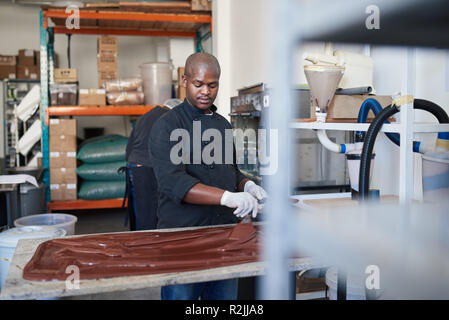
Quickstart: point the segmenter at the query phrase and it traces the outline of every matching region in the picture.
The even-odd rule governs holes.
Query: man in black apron
[[[149,136],[155,122],[172,107],[182,102],[173,98],[165,103],[163,107],[157,106],[142,116],[137,120],[129,138],[126,150],[126,157],[127,165],[126,172],[128,205],[128,209],[131,231],[140,230],[149,230],[156,229],[157,225],[157,207],[158,201],[157,184],[153,169],[150,162],[148,146]]]
[[[159,188],[158,219],[158,229],[216,225],[237,223],[241,219],[248,215],[256,217],[258,209],[258,201],[266,197],[266,192],[241,173],[237,165],[231,125],[225,118],[216,112],[217,108],[213,103],[218,93],[220,72],[220,67],[216,58],[206,53],[196,53],[187,58],[182,84],[186,89],[186,98],[184,102],[163,115],[154,126],[150,138],[150,157]],[[237,299],[237,278],[199,283],[166,286],[161,288],[161,300],[178,299]],[[213,135],[209,140],[200,139],[209,133]],[[214,157],[213,161],[206,160],[207,155]],[[211,152],[210,146],[219,146]]]

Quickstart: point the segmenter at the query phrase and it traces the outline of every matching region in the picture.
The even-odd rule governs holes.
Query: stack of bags
[[[117,79],[117,71],[118,49],[118,38],[113,36],[101,36],[98,38],[97,49],[97,56],[98,74],[99,88],[103,88],[106,81],[111,80]]]
[[[78,194],[79,199],[94,200],[121,198],[124,196],[126,187],[126,174],[117,172],[119,168],[126,166],[126,147],[128,139],[126,137],[118,135],[108,135],[87,140],[82,144],[78,153],[77,158],[84,163],[76,169],[76,172],[82,180]]]
[[[142,91],[142,79],[138,78],[131,78],[127,79],[120,79],[111,81],[107,81],[104,85],[106,92],[107,103],[110,105],[140,105],[144,103],[144,94]]]

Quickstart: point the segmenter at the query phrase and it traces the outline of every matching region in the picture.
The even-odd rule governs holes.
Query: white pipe
[[[323,129],[317,131],[317,135],[320,142],[325,148],[333,152],[338,153],[348,153],[356,151],[361,151],[363,147],[363,143],[345,144],[337,144],[333,142],[329,139],[325,130]]]
[[[336,153],[340,153],[341,151],[341,146],[338,144],[336,144],[329,139],[327,135],[325,130],[322,129],[317,131],[317,135],[320,142],[325,148],[331,151]]]

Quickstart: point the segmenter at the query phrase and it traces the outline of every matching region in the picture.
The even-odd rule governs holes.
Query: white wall
[[[228,115],[230,111],[230,97],[237,95],[237,89],[268,80],[268,43],[264,40],[267,33],[265,29],[266,5],[267,0],[213,0],[213,52],[220,62],[222,70],[219,93],[216,102],[218,108],[218,112],[229,119]]]
[[[183,66],[188,55],[194,52],[194,39],[162,38],[157,37],[119,36],[118,71],[119,77],[134,77],[140,74],[139,65],[145,62],[154,61],[167,61],[172,58],[174,66],[174,79],[177,79],[177,67]],[[39,7],[14,5],[10,3],[0,3],[0,54],[17,54],[19,49],[25,48],[39,50],[40,37],[39,28]],[[97,36],[87,35],[73,35],[71,41],[71,60],[72,68],[77,68],[80,88],[94,88],[98,87],[96,48]],[[83,138],[83,127],[105,127],[105,134],[117,133],[116,134],[128,135],[131,128],[128,117],[78,117],[78,135]],[[55,38],[55,51],[58,56],[60,67],[67,67],[67,36],[58,34]]]

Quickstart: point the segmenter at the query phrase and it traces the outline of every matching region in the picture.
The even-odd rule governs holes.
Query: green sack
[[[87,163],[83,164],[76,169],[78,176],[85,180],[94,181],[121,181],[125,180],[126,176],[125,172],[118,173],[118,168],[126,166],[126,161],[117,161],[119,162],[99,163]]]
[[[125,193],[126,187],[126,181],[83,181],[81,184],[80,189],[77,196],[81,199],[90,200],[97,200],[108,199],[123,198]]]
[[[99,137],[93,138],[91,142],[85,143],[79,150],[77,156],[78,159],[86,163],[101,163],[121,161],[125,161],[126,157],[126,147],[128,140],[126,137],[118,135],[109,135],[111,136]]]
[[[105,141],[117,139],[121,139],[123,136],[116,134],[111,134],[109,135],[99,136],[83,140],[79,145],[78,147],[79,149],[83,147],[84,145],[92,143],[101,141]]]

